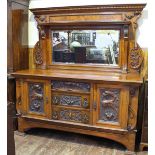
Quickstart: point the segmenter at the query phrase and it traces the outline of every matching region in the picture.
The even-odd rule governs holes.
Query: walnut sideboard
[[[135,142],[137,118],[138,102],[139,88],[143,82],[143,78],[140,73],[143,62],[143,54],[141,49],[135,40],[137,24],[136,22],[140,16],[141,12],[146,4],[121,4],[119,5],[111,5],[63,7],[31,9],[38,24],[39,35],[39,39],[34,48],[34,57],[35,69],[31,69],[18,71],[12,74],[16,79],[16,106],[19,117],[18,120],[18,130],[22,132],[30,128],[38,127],[47,128],[97,136],[114,140],[124,145],[129,150],[134,151],[135,147]]]

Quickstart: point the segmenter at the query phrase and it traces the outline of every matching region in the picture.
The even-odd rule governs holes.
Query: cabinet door
[[[112,128],[123,128],[121,129],[127,128],[128,111],[129,97],[129,88],[121,85],[111,85],[97,84],[95,90],[94,102],[93,119],[95,125]]]
[[[24,101],[24,107],[26,115],[28,115],[32,117],[37,117],[50,118],[50,108],[51,110],[50,103],[51,99],[50,98],[50,81],[42,80],[28,80],[24,81],[24,89],[23,93]]]

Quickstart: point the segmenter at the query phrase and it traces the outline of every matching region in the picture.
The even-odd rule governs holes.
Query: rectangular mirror
[[[83,63],[81,64],[87,63],[111,65],[115,65],[117,66],[119,62],[119,48],[120,30],[65,30],[61,31],[56,30],[58,31],[52,31],[52,58],[52,62],[55,63]]]

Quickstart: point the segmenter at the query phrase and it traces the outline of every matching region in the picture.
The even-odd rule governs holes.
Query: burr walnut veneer
[[[39,39],[34,48],[34,55],[35,69],[31,70],[22,70],[11,74],[16,77],[16,104],[18,115],[20,115],[18,119],[18,130],[22,132],[32,127],[48,128],[72,132],[97,136],[107,138],[121,143],[129,150],[133,151],[135,147],[136,124],[137,118],[138,102],[139,88],[142,82],[143,82],[140,73],[143,62],[143,56],[142,51],[135,41],[135,34],[137,26],[137,21],[145,4],[127,4],[123,5],[108,5],[90,6],[70,7],[31,9],[38,24],[39,35]],[[72,30],[97,30],[119,30],[119,43],[117,43],[117,49],[119,48],[119,54],[117,58],[118,62],[116,65],[97,63],[89,63],[84,63],[86,58],[82,57],[82,61],[76,60],[83,63],[66,63],[62,62],[54,63],[53,53],[54,49],[52,32],[60,30],[65,31],[69,34]],[[66,56],[75,52],[70,52],[69,45],[67,51],[63,51]],[[82,54],[84,56],[82,52],[87,47],[82,45],[80,49]],[[94,38],[98,36],[94,31]],[[93,49],[90,51],[96,51],[93,44]],[[68,45],[70,40],[68,36]],[[59,35],[59,33],[55,33],[55,35]],[[110,50],[110,46],[106,48]],[[110,59],[105,56],[108,60]]]

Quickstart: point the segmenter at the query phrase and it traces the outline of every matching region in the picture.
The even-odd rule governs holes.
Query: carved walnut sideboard
[[[137,25],[137,21],[141,13],[146,4],[122,4],[120,5],[79,6],[73,7],[59,7],[49,8],[31,9],[38,24],[39,39],[34,48],[34,60],[36,69],[30,70],[22,70],[12,74],[16,79],[16,103],[17,111],[20,116],[18,119],[18,130],[22,132],[30,128],[39,127],[44,128],[48,128],[66,131],[97,136],[110,139],[118,142],[122,144],[129,150],[134,151],[135,147],[135,141],[137,117],[138,103],[139,88],[143,81],[140,73],[143,62],[143,57],[142,50],[135,41],[135,37]]]

